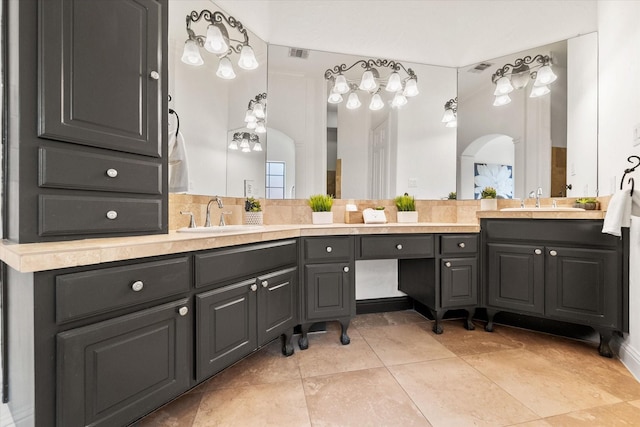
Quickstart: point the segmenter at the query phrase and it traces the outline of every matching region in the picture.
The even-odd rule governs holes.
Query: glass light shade
[[[400,78],[400,74],[394,71],[389,77],[389,81],[387,83],[387,87],[384,89],[388,92],[397,92],[401,90],[402,90],[402,81]]]
[[[333,90],[338,94],[345,94],[349,92],[350,90],[348,83],[344,75],[341,74],[336,77],[334,86]]]
[[[259,121],[256,123],[255,132],[258,133],[266,133],[266,129],[265,122],[263,121]]]
[[[200,54],[199,48],[195,40],[188,39],[185,43],[181,59],[183,63],[194,66],[201,66],[204,62]]]
[[[218,55],[227,53],[229,46],[222,33],[219,27],[212,24],[208,26],[206,40],[204,44],[204,48],[210,52]]]
[[[236,75],[233,69],[230,59],[227,57],[220,58],[218,68],[216,74],[219,77],[223,79],[235,79]]]
[[[356,109],[360,107],[361,103],[356,93],[352,92],[353,93],[350,93],[346,104],[346,108],[351,109]]]
[[[374,111],[382,109],[384,107],[384,103],[381,97],[378,93],[377,93],[372,96],[372,97],[371,101],[369,105],[369,109]]]
[[[250,148],[249,141],[247,137],[243,137],[240,143],[239,147],[242,149],[246,148]],[[248,135],[248,133],[245,133],[245,135]]]
[[[545,65],[537,71],[536,79],[533,86],[544,86],[553,83],[558,77],[554,74],[549,65]]]
[[[452,109],[446,109],[444,112],[442,120],[443,123],[447,123],[455,119],[455,115]]]
[[[493,106],[501,106],[509,104],[511,101],[511,99],[508,94],[505,94],[496,96],[494,101]]]
[[[328,102],[332,104],[337,104],[343,101],[343,98],[341,94],[336,91],[335,86],[334,86],[328,98]]]
[[[265,118],[265,113],[263,104],[259,103],[261,102],[256,102],[253,106],[253,112],[256,118],[262,119],[260,118]]]
[[[249,129],[255,129],[257,126],[257,121],[251,121],[246,124],[246,127]]]
[[[515,69],[514,67],[511,77],[511,83],[514,89],[521,89],[527,86],[528,83],[531,78],[530,74],[530,70],[529,66],[523,64]]]
[[[237,142],[234,138],[230,143],[228,147],[231,150],[238,150],[239,147],[238,146]]]
[[[245,119],[244,120],[246,123],[255,122],[257,119],[255,115],[254,116],[254,112],[252,109],[248,109],[245,115]]]
[[[457,120],[455,117],[454,119],[450,121],[445,124],[445,127],[452,128],[458,127],[457,126]]]
[[[253,151],[259,152],[263,151],[261,143],[258,141],[256,142],[255,142],[253,147]]]
[[[496,88],[494,92],[494,96],[506,95],[510,93],[514,90],[514,88],[509,78],[505,76],[503,76],[496,81]]]
[[[359,89],[367,91],[372,91],[376,90],[377,86],[377,83],[371,70],[367,70],[363,73],[359,87]]]
[[[530,98],[534,98],[542,96],[547,94],[550,93],[550,89],[546,85],[542,86],[534,86],[532,89],[530,94]]]
[[[244,147],[240,150],[245,153],[249,153],[251,150],[251,148],[247,146],[248,147]]]
[[[407,99],[401,92],[397,92],[394,97],[391,104],[392,108],[398,108],[403,106],[407,104]]]
[[[253,50],[249,45],[244,45],[241,50],[240,55],[238,62],[238,66],[242,69],[247,70],[253,70],[257,68],[259,64],[258,63]]]
[[[416,79],[412,78],[408,80],[407,80],[403,94],[404,96],[409,97],[413,97],[419,94],[419,92]]]

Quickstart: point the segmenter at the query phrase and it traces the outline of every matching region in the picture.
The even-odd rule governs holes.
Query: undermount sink
[[[500,209],[501,211],[514,212],[573,212],[586,211],[582,208],[568,207],[554,207],[548,206],[550,207],[524,207],[504,208]]]
[[[207,227],[201,226],[192,228],[186,227],[181,228],[177,230],[178,232],[195,233],[217,234],[237,232],[250,231],[255,231],[260,230],[264,228],[263,226],[255,225],[228,225],[224,226],[211,226]]]

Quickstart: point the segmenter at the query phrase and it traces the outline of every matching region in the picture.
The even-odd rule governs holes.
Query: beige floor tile
[[[202,393],[193,393],[189,392],[181,396],[164,406],[154,412],[133,425],[132,427],[191,427],[196,415],[202,397]]]
[[[277,339],[253,354],[221,372],[209,380],[205,384],[207,392],[217,388],[225,388],[254,385],[300,379],[301,378],[298,366],[297,360],[294,356],[286,357],[281,353],[281,341]]]
[[[636,426],[640,425],[640,408],[626,403],[618,403],[620,404],[608,405],[582,410],[545,419],[552,426],[573,427],[584,426],[601,426],[605,427],[628,426]]]
[[[359,329],[360,333],[386,366],[417,362],[452,357],[456,356],[433,337],[429,324],[421,323],[386,326]]]
[[[538,419],[540,420],[536,420],[524,423],[514,424],[509,427],[551,427],[551,424],[550,424],[543,419]]]
[[[459,358],[453,358],[388,367],[391,373],[434,427],[447,426],[455,427],[462,426],[502,426],[535,420],[539,417],[499,387]]]
[[[521,349],[517,349],[476,355],[462,356],[462,358],[540,416],[545,417],[556,415],[595,406],[620,402],[620,400],[583,376],[561,368],[543,357],[529,351]]]
[[[358,329],[382,326],[405,324],[424,322],[430,322],[430,320],[413,310],[403,310],[405,311],[400,311],[381,313],[375,313],[358,315],[352,320],[351,325]]]
[[[301,380],[264,384],[244,387],[217,389],[203,394],[201,402],[193,423],[193,427],[233,426],[296,426],[310,426],[309,418]]]
[[[522,345],[514,341],[499,334],[485,332],[482,326],[476,325],[476,329],[471,331],[467,330],[460,324],[447,321],[443,323],[443,333],[439,335],[432,335],[436,340],[458,356],[483,353],[518,348]]]
[[[303,380],[309,415],[313,426],[431,426],[409,397],[385,368],[376,368],[333,375],[309,378]]]

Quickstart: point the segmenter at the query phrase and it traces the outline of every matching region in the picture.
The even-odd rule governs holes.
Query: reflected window
[[[272,199],[284,199],[285,195],[285,162],[278,162],[268,161],[266,164],[266,197]]]

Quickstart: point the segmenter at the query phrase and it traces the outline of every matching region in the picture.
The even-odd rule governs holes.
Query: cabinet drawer
[[[357,255],[359,259],[385,259],[422,258],[430,258],[434,256],[434,239],[433,235],[387,235],[383,236],[361,236],[359,242],[360,242]]]
[[[475,254],[478,250],[478,235],[444,235],[439,237],[441,246],[440,249],[442,255],[451,256],[449,255],[470,254]]]
[[[105,191],[154,194],[159,195],[162,191],[161,181],[162,183],[161,164],[149,161],[119,158],[117,157],[74,150],[45,147],[40,147],[39,152],[39,187],[62,188],[98,191]]]
[[[352,237],[331,237],[329,238],[306,238],[303,240],[304,250],[304,258],[309,261],[322,261],[349,260],[352,256]]]
[[[56,319],[59,323],[78,318],[85,317],[98,313],[134,305],[179,293],[187,292],[190,288],[190,270],[188,257],[179,258],[118,267],[107,268],[60,275],[56,276]]]
[[[89,197],[69,196],[39,195],[39,236],[46,236],[80,234],[90,234],[128,232],[158,232],[162,230],[162,199],[156,199]],[[111,220],[108,215],[114,217]]]
[[[235,279],[273,270],[284,266],[295,265],[297,261],[297,243],[294,239],[281,242],[260,244],[196,254],[195,257],[195,287],[203,287],[217,283],[221,285]]]

